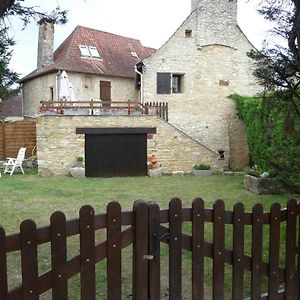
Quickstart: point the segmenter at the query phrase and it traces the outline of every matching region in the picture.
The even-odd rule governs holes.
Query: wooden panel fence
[[[17,154],[20,147],[27,147],[26,153],[26,157],[32,156],[32,151],[36,144],[36,121],[14,121],[16,122],[0,123],[0,160],[4,160],[7,157],[16,157]]]
[[[169,299],[183,299],[183,289],[186,282],[182,280],[182,265],[187,261],[183,260],[182,249],[191,252],[190,260],[192,277],[191,291],[184,299],[200,300],[204,298],[206,288],[204,270],[207,260],[212,261],[212,282],[208,283],[212,288],[211,299],[216,300],[225,299],[225,295],[235,300],[239,300],[249,296],[253,299],[299,299],[300,243],[299,233],[300,205],[294,200],[289,201],[285,210],[276,203],[272,205],[270,212],[264,212],[260,203],[254,206],[252,212],[246,212],[242,203],[235,204],[233,211],[226,211],[223,200],[217,200],[212,209],[205,209],[203,200],[198,198],[193,201],[192,208],[183,208],[180,199],[175,198],[170,201],[169,209],[161,210],[157,204],[151,202],[135,201],[133,211],[121,212],[120,204],[113,202],[108,204],[106,214],[96,214],[91,206],[83,206],[79,213],[79,219],[67,221],[63,212],[55,212],[51,217],[50,225],[38,229],[32,220],[23,221],[18,234],[6,235],[4,229],[0,228],[0,299],[38,299],[40,295],[51,289],[52,300],[66,300],[70,296],[69,281],[75,274],[80,274],[79,289],[76,299],[96,299],[96,295],[107,295],[98,299],[118,300],[124,298],[121,279],[132,278],[132,298],[138,300],[159,300],[161,293],[161,242],[167,244],[169,249]],[[9,269],[15,275],[17,271],[9,266],[7,257],[13,253],[20,253],[22,280],[19,286],[11,288]],[[97,263],[106,259],[106,284],[105,291],[97,291],[99,277],[94,276]],[[50,268],[43,273],[39,271],[41,262],[38,257],[46,257],[40,252],[42,244],[50,244]],[[132,244],[133,258],[132,271],[124,275],[122,265],[125,260],[123,249]],[[67,257],[69,238],[79,235],[79,253],[72,257]],[[206,225],[212,225],[212,236],[207,241]],[[97,240],[100,231],[106,231],[106,240]],[[224,270],[231,265],[231,278],[228,286],[228,273]],[[249,292],[244,286],[250,286]],[[269,248],[264,250],[264,244]]]

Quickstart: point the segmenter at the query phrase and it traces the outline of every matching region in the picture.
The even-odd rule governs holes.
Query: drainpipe
[[[140,93],[140,101],[142,105],[143,103],[143,75],[142,73],[138,71],[137,66],[135,66],[135,72],[140,75],[141,80]]]

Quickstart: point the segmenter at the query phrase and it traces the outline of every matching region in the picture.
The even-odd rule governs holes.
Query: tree
[[[7,29],[5,26],[4,28],[0,28],[0,98],[4,100],[7,96],[9,92],[9,87],[14,83],[17,81],[18,77],[17,73],[10,70],[8,66],[11,56],[12,52],[13,51],[9,48],[14,45],[14,41],[10,38],[8,37],[7,33]]]
[[[24,0],[1,0],[0,5],[0,98],[5,99],[9,94],[9,89],[11,85],[15,83],[18,79],[18,74],[15,72],[9,69],[9,62],[11,58],[12,52],[12,48],[15,44],[12,38],[8,34],[8,28],[6,24],[12,16],[16,16],[20,18],[24,23],[24,27],[32,20],[38,21],[42,19],[47,19],[57,24],[64,24],[67,20],[66,16],[67,12],[66,11],[62,11],[58,8],[49,13],[41,11],[39,11],[37,7],[29,7],[22,5]]]
[[[274,36],[278,39],[275,45],[266,44],[260,52],[252,51],[248,53],[249,57],[253,58],[255,62],[255,67],[254,74],[257,78],[260,84],[264,86],[266,92],[275,91],[276,96],[284,97],[287,101],[291,101],[295,110],[300,118],[300,42],[300,0],[262,0],[258,11],[268,20],[272,21],[275,25],[273,31]]]

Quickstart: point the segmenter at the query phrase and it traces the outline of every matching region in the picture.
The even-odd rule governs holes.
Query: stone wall
[[[199,29],[206,31],[205,36],[209,37],[212,33],[208,23],[202,22],[198,15],[206,13],[202,11],[194,10],[174,34],[155,54],[144,60],[145,68],[143,79],[143,95],[145,101],[156,101],[169,102],[169,122],[195,139],[214,151],[222,148],[227,155],[243,155],[243,157],[232,157],[235,162],[232,166],[236,169],[243,168],[248,160],[248,152],[245,131],[230,130],[243,125],[236,117],[235,103],[227,97],[233,93],[252,95],[260,90],[252,75],[252,63],[245,53],[253,48],[236,23],[227,33],[227,28],[223,28],[218,34],[223,37],[219,39],[220,44],[207,44],[202,47],[198,40],[205,35],[199,36]],[[157,94],[157,72],[182,74],[182,93]],[[238,41],[238,48],[229,46],[231,40]],[[223,39],[230,36],[231,38],[227,42]],[[190,31],[191,35],[186,35],[186,31]],[[224,3],[221,1],[221,9]],[[211,4],[207,7],[212,9]]]
[[[74,166],[77,156],[84,156],[84,135],[79,135],[75,133],[77,127],[101,128],[114,127],[157,127],[157,132],[152,139],[148,139],[148,157],[153,154],[157,157],[158,163],[166,172],[178,171],[191,172],[193,164],[202,163],[211,165],[214,171],[222,171],[228,164],[228,157],[224,160],[219,160],[219,155],[211,151],[198,143],[166,122],[155,116],[42,116],[37,119],[37,144],[38,166],[39,174],[43,176],[52,175],[67,174],[70,167]]]
[[[96,100],[100,98],[100,80],[111,82],[111,93],[112,101],[129,101],[127,100],[137,101],[138,92],[135,88],[134,80],[130,78],[100,76],[89,74],[68,72],[68,77],[74,88],[74,92],[76,100],[88,100],[92,99]],[[23,84],[23,106],[24,116],[29,117],[35,117],[37,110],[40,105],[40,101],[51,101],[52,89],[54,93],[54,99],[57,100],[56,85],[56,74],[52,73],[53,74],[47,74],[31,80],[27,81]],[[59,82],[57,88],[59,91]]]

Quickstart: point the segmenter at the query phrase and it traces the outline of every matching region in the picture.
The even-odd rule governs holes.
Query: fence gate
[[[135,201],[133,211],[122,212],[119,204],[115,202],[108,204],[106,214],[95,215],[92,207],[86,206],[81,208],[78,219],[67,221],[63,212],[55,212],[51,217],[49,226],[37,229],[35,223],[29,219],[21,223],[20,233],[6,236],[4,230],[0,227],[0,299],[39,299],[39,295],[46,293],[43,299],[65,300],[70,299],[81,299],[85,300],[102,299],[115,300],[124,299],[122,278],[132,278],[132,298],[136,300],[161,300],[161,257],[168,255],[169,264],[168,297],[173,300],[186,299],[199,300],[205,299],[205,288],[209,287],[210,294],[209,299],[218,300],[229,298],[236,300],[243,299],[248,296],[252,299],[299,299],[299,272],[300,268],[299,243],[299,225],[300,205],[294,200],[289,201],[286,209],[281,209],[280,204],[273,204],[269,212],[264,212],[260,203],[254,206],[252,212],[245,212],[243,204],[237,203],[232,211],[226,211],[223,200],[216,200],[213,209],[205,209],[203,201],[199,198],[194,200],[191,208],[183,208],[180,199],[171,199],[168,209],[161,210],[157,204],[151,202]],[[182,249],[191,252],[189,263],[191,267],[191,290],[183,295],[182,288],[186,283],[182,279],[182,264],[187,262],[182,260]],[[13,259],[7,259],[8,254],[12,255],[20,253],[22,281],[18,286],[13,281],[17,271],[9,266]],[[44,259],[38,260],[38,256],[45,257],[41,245],[47,243],[50,247],[50,268],[45,272],[39,271]],[[133,245],[132,256],[132,271],[124,274],[123,266],[126,261],[123,250],[130,245]],[[68,238],[79,235],[79,253],[71,258],[67,256],[71,243]],[[212,280],[204,286],[204,268],[207,258],[212,260]],[[106,284],[99,287],[100,275],[96,275],[99,262],[106,260],[105,266],[101,265],[106,271]],[[72,286],[69,280],[77,274],[81,277],[78,285]],[[168,244],[168,254],[159,251],[161,242]],[[230,282],[228,279],[225,265],[230,266],[231,270]],[[96,241],[101,231],[105,232],[104,240]],[[211,237],[207,238],[211,226]]]

